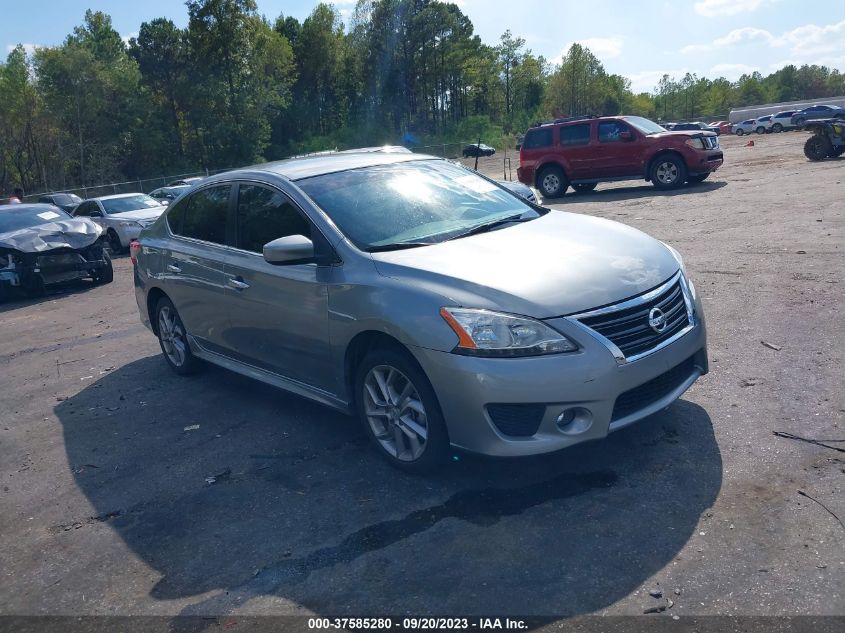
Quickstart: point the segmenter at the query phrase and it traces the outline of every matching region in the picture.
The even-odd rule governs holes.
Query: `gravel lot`
[[[397,614],[511,614],[515,615],[638,614],[660,602],[647,592],[660,588],[675,604],[661,616],[845,614],[845,528],[812,497],[845,521],[845,455],[837,450],[773,436],[773,430],[832,441],[829,446],[845,448],[843,320],[845,158],[810,164],[802,155],[803,133],[785,134],[724,139],[726,164],[704,184],[662,194],[643,182],[601,186],[592,194],[565,196],[553,208],[605,217],[635,226],[679,248],[706,306],[712,370],[672,407],[603,441],[541,458],[501,462],[462,456],[436,477],[421,479],[398,473],[377,457],[352,419],[215,367],[195,377],[178,378],[167,369],[154,336],[140,325],[132,293],[131,264],[125,256],[116,261],[115,283],[0,305],[0,478],[0,614]],[[501,178],[500,155],[481,161],[484,172]]]

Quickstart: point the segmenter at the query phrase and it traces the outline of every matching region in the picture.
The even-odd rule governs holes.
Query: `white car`
[[[785,111],[779,112],[773,115],[771,121],[771,130],[777,133],[786,130],[798,129],[798,126],[792,123],[791,118],[795,113],[795,111]]]
[[[107,236],[110,250],[115,253],[121,252],[129,246],[131,240],[138,237],[142,229],[153,224],[167,207],[148,195],[138,193],[103,196],[89,199],[80,203],[73,212],[74,217],[88,217],[103,228]]]
[[[741,136],[745,134],[749,134],[756,131],[757,125],[757,119],[749,119],[733,125],[733,131],[736,135]]]
[[[773,115],[768,115],[757,118],[757,123],[755,129],[756,133],[763,134],[771,131],[771,127],[773,123]]]

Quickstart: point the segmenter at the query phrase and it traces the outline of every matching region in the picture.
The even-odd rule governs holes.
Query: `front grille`
[[[36,258],[36,264],[43,272],[50,271],[54,271],[58,269],[65,269],[69,267],[75,268],[77,264],[85,261],[78,253],[70,252],[62,253],[47,255],[41,255]]]
[[[487,411],[496,428],[504,435],[512,437],[531,437],[537,432],[545,410],[545,404],[487,404]]]
[[[719,147],[718,137],[714,136],[710,137],[710,136],[703,137],[704,145],[706,149],[714,149]]]
[[[692,373],[694,369],[694,357],[691,357],[675,367],[651,380],[620,395],[616,400],[612,414],[611,422],[621,419],[662,399],[679,387]]]
[[[615,311],[579,318],[580,322],[594,330],[615,344],[627,359],[646,353],[673,336],[689,325],[689,318],[680,280],[678,280],[667,289],[655,297],[631,307]],[[649,324],[649,316],[654,307],[663,312],[666,320],[666,328],[660,332],[655,331]]]

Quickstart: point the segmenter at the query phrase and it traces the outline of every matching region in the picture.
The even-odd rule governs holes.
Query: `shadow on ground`
[[[462,456],[436,475],[423,479],[402,474],[378,459],[351,418],[215,367],[189,379],[171,375],[161,357],[148,357],[119,368],[55,408],[63,428],[69,463],[79,486],[96,509],[96,516],[72,518],[78,523],[108,523],[140,560],[162,574],[150,593],[155,600],[189,599],[182,614],[224,614],[255,597],[276,596],[320,614],[476,614],[569,615],[597,611],[624,597],[674,559],[696,527],[699,517],[714,502],[721,485],[721,459],[707,412],[686,400],[608,439],[540,458],[500,461]],[[124,549],[103,554],[103,565],[120,572]],[[70,528],[57,524],[56,533]]]
[[[727,186],[728,182],[720,181],[706,181],[702,183],[686,184],[677,189],[667,190],[659,190],[649,183],[636,186],[602,188],[601,183],[596,190],[590,192],[576,193],[571,191],[561,198],[551,199],[544,198],[544,203],[555,204],[574,204],[599,201],[604,202],[627,200],[650,197],[669,197],[712,192]]]

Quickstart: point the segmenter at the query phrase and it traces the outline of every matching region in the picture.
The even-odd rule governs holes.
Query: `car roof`
[[[209,177],[203,184],[232,179],[236,175],[244,175],[252,173],[271,173],[280,175],[291,180],[298,180],[331,173],[382,165],[386,165],[423,160],[444,160],[438,157],[419,154],[397,153],[363,152],[359,153],[334,153],[290,159],[250,166]]]
[[[95,200],[99,201],[115,199],[126,198],[142,195],[148,195],[141,192],[136,192],[132,193],[116,194],[94,197],[86,200]]]
[[[57,207],[54,205],[46,203],[24,203],[18,204],[4,205],[0,206],[0,213],[7,212],[28,211],[56,211]],[[65,213],[60,208],[59,210]]]

